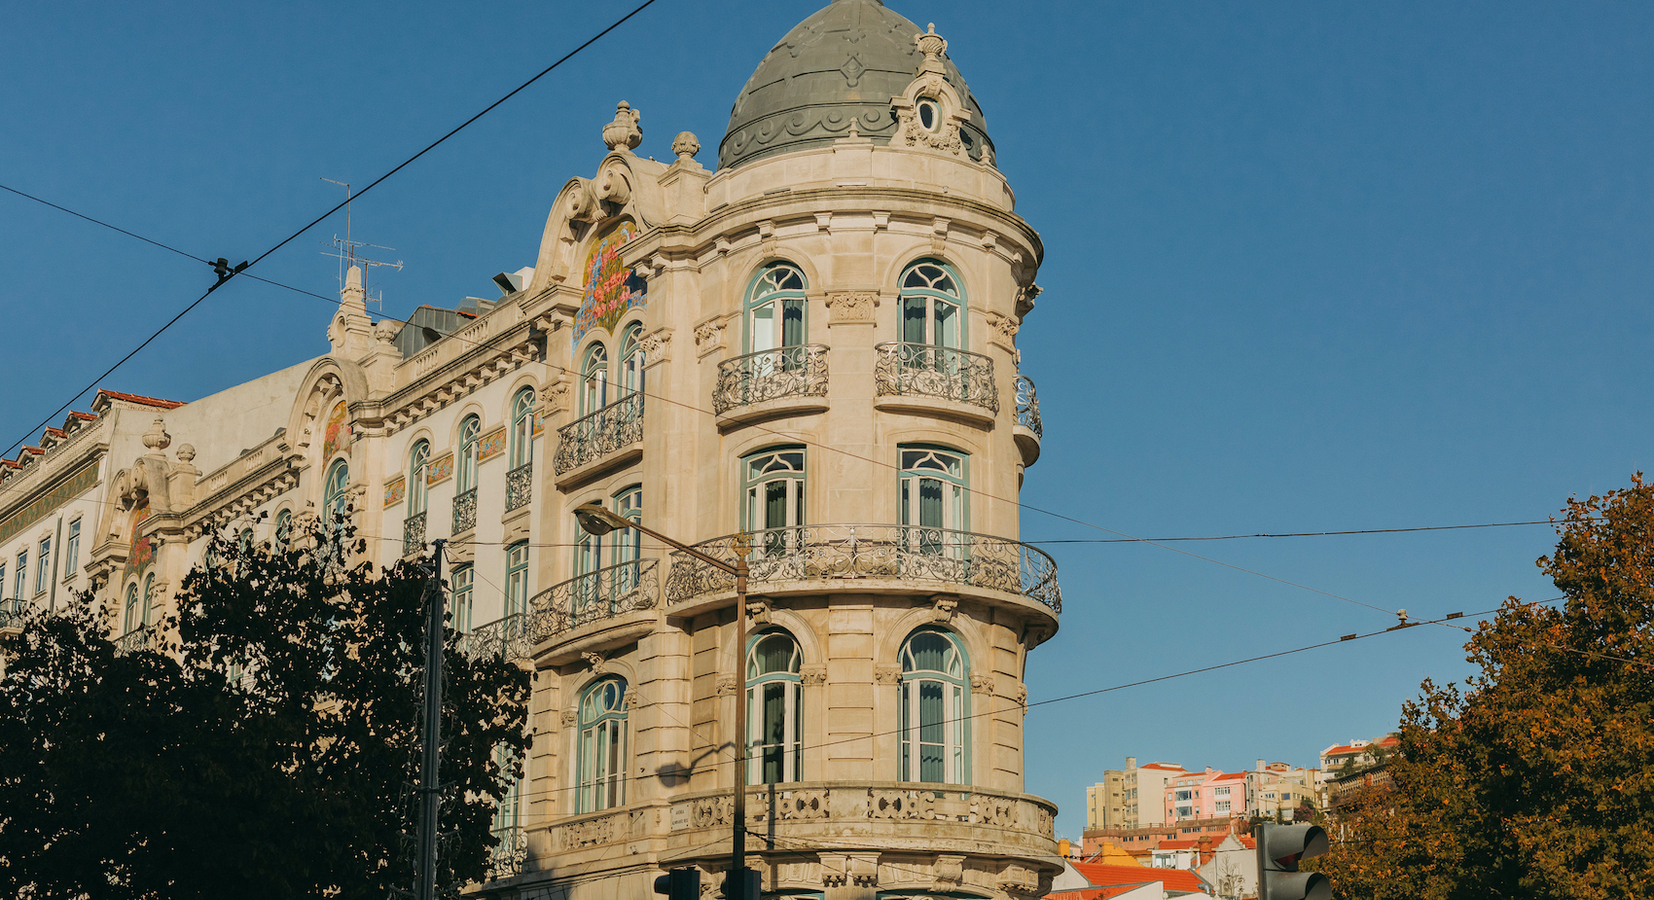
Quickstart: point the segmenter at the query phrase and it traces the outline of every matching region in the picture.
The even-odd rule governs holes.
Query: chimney
[[[1067,839],[1059,839],[1058,842],[1059,857],[1068,858],[1071,856],[1071,842]]]
[[[1137,758],[1128,756],[1126,759],[1126,770],[1132,770],[1137,768]]]
[[[1256,770],[1261,772],[1265,770],[1266,765],[1265,760],[1261,759],[1256,759]]]

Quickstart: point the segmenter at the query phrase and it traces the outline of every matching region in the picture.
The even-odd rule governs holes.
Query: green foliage
[[[1599,900],[1650,895],[1654,887],[1654,674],[1647,661],[1654,657],[1654,492],[1638,475],[1630,488],[1569,503],[1556,551],[1537,562],[1567,597],[1562,608],[1509,600],[1493,621],[1481,625],[1467,646],[1468,658],[1482,670],[1462,688],[1424,683],[1422,696],[1404,706],[1400,746],[1387,762],[1393,785],[1375,785],[1330,829],[1336,844],[1322,866],[1341,898],[1452,900],[1493,897]]]
[[[117,654],[89,597],[78,598],[64,613],[33,616],[10,646],[0,705],[0,895],[28,898],[383,898],[390,887],[411,887],[414,863],[404,835],[412,833],[419,729],[421,651],[427,575],[406,563],[375,575],[366,563],[347,570],[302,551],[241,551],[224,542],[214,548],[226,565],[191,572],[181,587],[177,613],[157,625],[157,650]],[[489,864],[493,804],[522,772],[520,763],[501,769],[495,748],[524,757],[529,675],[512,661],[464,657],[450,638],[446,655],[442,827],[446,834],[440,883],[480,880]]]

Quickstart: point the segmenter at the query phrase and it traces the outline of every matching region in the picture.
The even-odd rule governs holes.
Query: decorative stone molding
[[[825,684],[827,679],[826,665],[805,665],[800,668],[800,679],[802,684],[806,686],[817,686]]]
[[[951,620],[957,608],[959,600],[957,596],[949,595],[936,595],[931,598],[933,606],[932,613],[934,622],[945,623]]]
[[[577,712],[572,709],[566,709],[561,712],[560,719],[562,726],[574,726],[577,722]]]
[[[893,685],[899,683],[901,675],[901,670],[899,666],[893,665],[878,665],[875,671],[875,681],[880,684]]]
[[[566,380],[560,380],[542,388],[539,396],[542,415],[546,415],[566,411],[569,406],[570,383]]]
[[[607,671],[607,659],[603,654],[595,652],[586,652],[581,655],[594,675],[604,675]]]
[[[1016,702],[1026,710],[1028,699],[1028,690],[1025,683],[1019,683],[1015,696]]]
[[[640,144],[642,139],[642,132],[639,124],[641,116],[640,111],[632,109],[627,101],[622,100],[618,103],[614,120],[603,127],[602,132],[603,141],[611,151],[620,150],[630,152]]]
[[[724,346],[723,336],[724,328],[723,324],[717,320],[711,320],[698,324],[695,328],[694,335],[697,348],[697,356],[702,358],[722,350]]]
[[[938,855],[933,866],[934,880],[931,890],[940,891],[949,891],[957,889],[962,883],[964,879],[964,864],[966,857],[962,855]]]
[[[642,699],[640,694],[635,689],[627,691],[623,702],[626,710],[636,710],[646,705],[646,701]]]
[[[992,693],[994,686],[994,680],[991,675],[984,673],[973,673],[970,677],[971,685],[973,692],[978,693]]]
[[[1043,290],[1036,284],[1030,283],[1019,290],[1016,298],[1015,307],[1016,315],[1020,318],[1025,317],[1034,308],[1036,299]]]
[[[668,329],[663,329],[645,337],[641,342],[641,346],[645,359],[645,365],[652,366],[668,360],[672,335],[672,331]]]
[[[874,291],[828,291],[826,302],[830,313],[829,324],[872,324],[875,320],[875,309],[878,304],[878,293]]]
[[[761,597],[748,597],[747,612],[756,625],[769,625],[773,616],[769,598]]]
[[[1012,352],[1016,352],[1015,337],[1019,329],[1019,321],[1015,318],[994,313],[989,313],[988,317],[990,328],[990,342]]]
[[[825,887],[843,887],[847,886],[868,887],[876,887],[878,880],[878,864],[879,854],[832,854],[824,853],[819,855],[822,872],[822,882]]]

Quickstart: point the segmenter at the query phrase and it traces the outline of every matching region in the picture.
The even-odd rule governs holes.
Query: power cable
[[[147,346],[185,315],[194,309],[215,290],[266,258],[319,223],[415,161],[534,83],[657,1],[645,0],[640,5],[538,73],[370,183],[352,197],[339,203],[248,262],[229,268],[225,259],[217,260],[218,282],[169,320],[134,349],[39,424],[28,430],[28,435],[47,426],[81,396]],[[83,219],[201,262],[207,262],[193,255],[94,218],[81,214],[12,188],[6,188],[9,192],[69,213]],[[9,446],[0,456],[10,455],[26,438]]]

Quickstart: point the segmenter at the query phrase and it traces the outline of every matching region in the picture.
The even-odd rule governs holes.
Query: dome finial
[[[618,103],[614,120],[603,127],[602,138],[611,151],[622,149],[629,151],[635,148],[641,143],[642,135],[639,123],[641,116],[640,112],[631,108],[627,101],[622,100]]]
[[[941,54],[946,51],[947,41],[935,33],[934,23],[929,23],[927,33],[915,35],[914,40],[917,47],[925,56],[925,60],[922,66],[922,71],[942,73],[944,69],[941,59]]]

